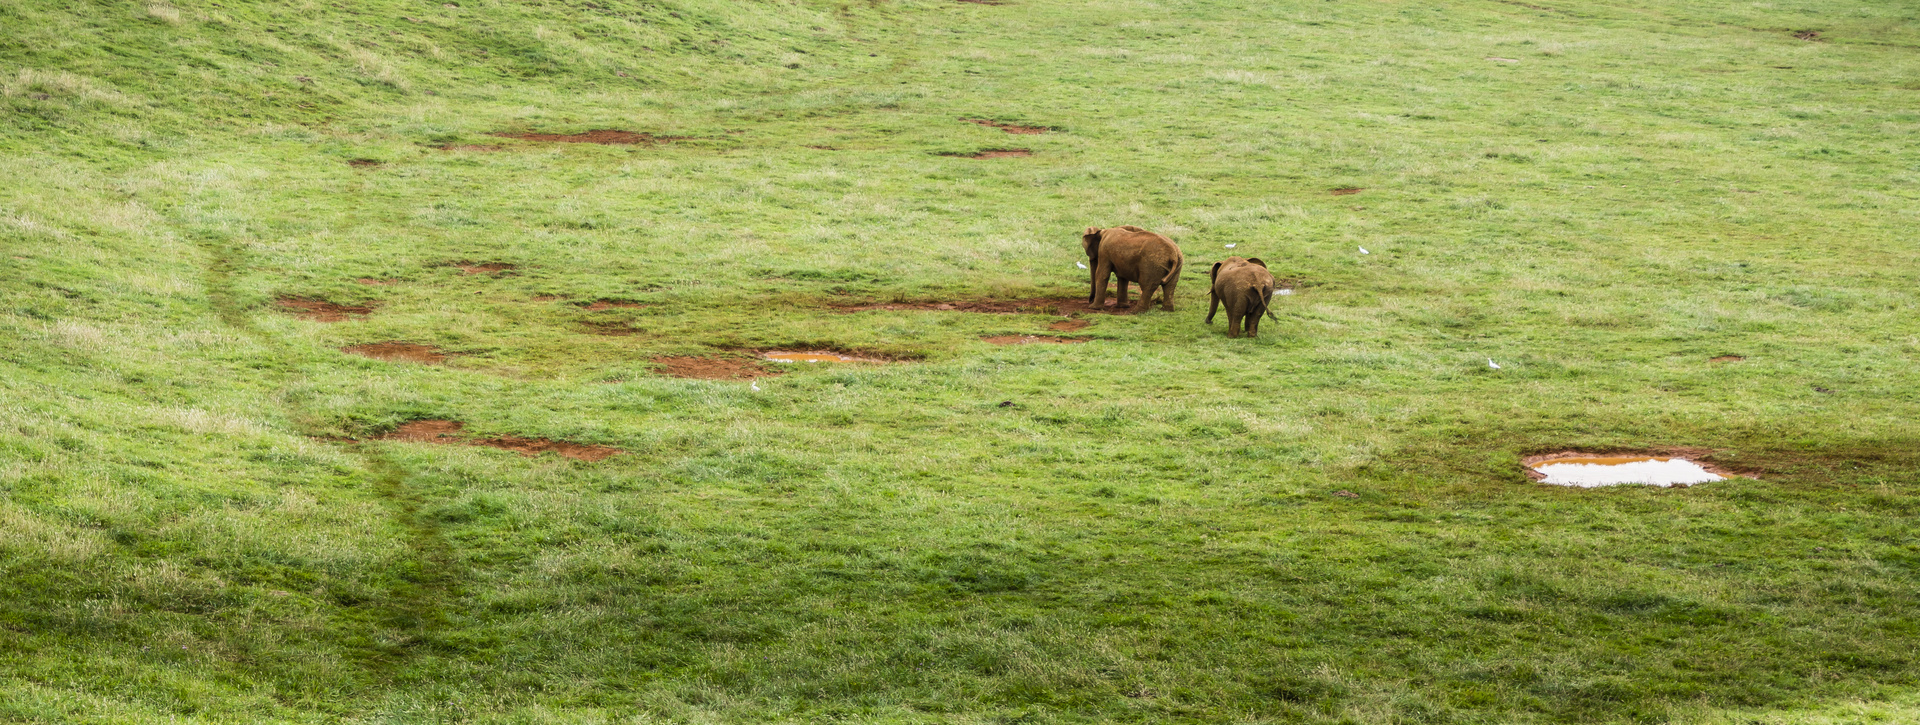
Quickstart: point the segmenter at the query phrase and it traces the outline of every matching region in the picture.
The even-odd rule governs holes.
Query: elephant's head
[[[1088,227],[1083,235],[1083,249],[1091,260],[1097,258],[1098,250],[1101,238],[1102,229],[1094,227]]]

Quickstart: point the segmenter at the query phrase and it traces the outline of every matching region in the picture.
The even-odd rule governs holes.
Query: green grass
[[[1920,370],[1920,14],[1898,3],[1408,2],[636,2],[0,3],[0,441],[0,721],[37,723],[1220,722],[1384,723],[1899,722],[1920,718],[1919,534]],[[1046,332],[1049,316],[833,310],[841,302],[1084,295],[1080,229],[1132,223],[1170,234],[1188,253],[1177,312],[1093,316],[1087,345],[993,347],[981,336]],[[1690,446],[1759,477],[1681,489],[1562,490],[1528,482],[1518,458],[1551,449]],[[1301,284],[1254,341],[1203,325],[1206,269],[1230,244]],[[816,344],[898,356],[898,365],[806,367],[748,384],[661,377],[651,358]],[[472,431],[618,446],[629,453],[599,462],[367,439],[414,419],[460,419]],[[548,145],[487,135],[609,128],[687,137],[661,146]],[[454,355],[444,367],[366,361],[338,348],[393,339],[436,345]],[[372,316],[333,324],[295,320],[273,303],[283,295],[377,306]],[[967,117],[1052,127],[1046,135],[1008,135]],[[976,160],[939,155],[1017,146],[1033,157]],[[452,262],[514,263],[501,275],[464,275]],[[593,299],[637,300],[645,309],[582,310]]]

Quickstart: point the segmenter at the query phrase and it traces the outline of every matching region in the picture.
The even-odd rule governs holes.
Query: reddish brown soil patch
[[[619,337],[628,336],[634,336],[646,334],[646,330],[632,327],[623,322],[589,322],[582,325],[588,334]]]
[[[381,342],[349,346],[341,348],[344,352],[374,359],[393,362],[407,362],[427,364],[439,364],[446,360],[448,356],[436,348],[415,343],[397,342]]]
[[[359,284],[374,286],[384,286],[396,284],[399,280],[391,279],[360,278],[356,280]]]
[[[1359,193],[1365,190],[1364,188],[1354,187],[1343,187],[1330,190],[1331,195],[1350,195]]]
[[[593,311],[598,311],[610,309],[640,309],[648,307],[646,304],[624,300],[599,299],[587,304],[581,304],[582,309]]]
[[[487,134],[493,136],[532,141],[567,143],[589,143],[609,145],[653,145],[680,140],[684,140],[689,137],[665,136],[657,136],[652,134],[608,129],[602,129],[573,134],[513,133],[501,132]]]
[[[1053,336],[1029,335],[1005,335],[1001,336],[991,336],[980,338],[984,341],[998,345],[1053,344],[1073,344],[1089,342],[1090,338],[1072,338]]]
[[[1045,127],[1029,126],[993,121],[986,119],[960,119],[966,122],[996,128],[1010,134],[1040,134],[1047,133],[1053,129]]]
[[[770,369],[758,361],[744,358],[724,358],[681,356],[652,357],[651,362],[658,366],[658,372],[664,375],[685,378],[723,380],[746,379],[778,375],[785,371]]]
[[[544,438],[529,438],[514,436],[500,436],[489,438],[474,438],[461,435],[464,424],[458,421],[440,420],[423,420],[409,422],[378,438],[386,440],[456,445],[472,445],[493,447],[514,451],[529,457],[548,452],[583,461],[598,461],[625,452],[617,448],[552,440]]]
[[[384,163],[375,159],[352,159],[347,162],[351,167],[362,168],[378,166]]]
[[[1724,355],[1712,358],[1708,362],[1719,363],[1743,361],[1745,356],[1735,355]]]
[[[1525,473],[1532,480],[1543,480],[1547,476],[1532,469],[1536,466],[1556,460],[1574,458],[1617,457],[1632,457],[1645,456],[1665,458],[1683,458],[1696,464],[1707,471],[1725,477],[1739,477],[1758,478],[1751,469],[1736,468],[1713,463],[1704,459],[1714,453],[1711,449],[1695,447],[1657,447],[1641,449],[1609,449],[1565,450],[1523,457],[1521,461]]]
[[[497,152],[503,150],[504,146],[491,144],[451,144],[438,147],[440,150],[447,151],[484,152]]]
[[[978,159],[1013,157],[1025,157],[1032,156],[1032,151],[1027,149],[990,149],[976,152],[971,154],[957,153],[941,153],[937,155],[952,157]]]
[[[509,263],[489,263],[455,262],[449,265],[461,269],[466,275],[487,274],[494,274],[517,269],[517,265]]]
[[[1818,31],[1807,30],[1793,33],[1793,38],[1809,41],[1819,42],[1824,40]]]
[[[323,322],[341,322],[353,317],[365,316],[373,312],[373,306],[362,306],[342,305],[321,300],[304,299],[283,297],[276,300],[277,304],[291,311],[300,319]]]
[[[1084,329],[1092,325],[1091,321],[1080,319],[1071,319],[1050,324],[1048,329],[1055,331],[1069,332]]]
[[[1042,297],[1004,300],[987,298],[938,301],[908,301],[876,303],[833,304],[834,309],[843,312],[856,312],[878,310],[903,311],[952,311],[995,314],[1035,314],[1068,315],[1092,312],[1084,297]],[[1128,308],[1119,306],[1116,300],[1109,298],[1105,312],[1118,312]]]

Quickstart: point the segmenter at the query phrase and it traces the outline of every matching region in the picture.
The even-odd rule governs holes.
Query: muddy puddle
[[[769,369],[763,361],[745,358],[681,356],[660,356],[649,360],[656,366],[656,372],[673,377],[714,380],[739,380],[780,375],[785,371]]]
[[[789,351],[769,350],[758,353],[762,358],[779,363],[816,363],[821,362],[844,363],[888,363],[894,361],[873,357],[867,357],[827,350]]]
[[[339,322],[354,318],[363,317],[372,313],[375,309],[370,305],[343,305],[320,300],[284,297],[276,300],[276,304],[292,313],[299,319],[322,322]]]
[[[1574,452],[1531,457],[1523,460],[1531,478],[1546,484],[1586,488],[1619,485],[1684,486],[1725,480],[1728,476],[1725,472],[1682,456],[1620,453],[1616,454],[1598,454]]]
[[[1075,344],[1088,342],[1092,338],[1075,338],[1040,335],[1003,335],[982,337],[983,341],[997,345],[1055,344]]]
[[[1033,152],[1028,149],[986,149],[969,154],[965,153],[950,152],[936,154],[942,156],[959,158],[980,159],[1015,157],[1025,157],[1032,156]]]
[[[342,347],[342,351],[347,353],[384,361],[426,364],[441,364],[447,359],[448,355],[434,347],[415,343],[399,342],[381,342]]]
[[[469,445],[493,447],[514,451],[529,457],[545,453],[552,453],[582,461],[597,461],[626,452],[613,447],[517,436],[475,437],[462,435],[463,423],[449,420],[419,420],[408,422],[378,438],[384,440],[430,443],[448,445]]]
[[[1052,129],[1046,127],[1030,126],[994,121],[987,119],[960,119],[966,122],[998,129],[1010,134],[1028,135],[1049,133]]]
[[[674,141],[685,140],[689,137],[671,136],[660,136],[649,133],[607,129],[602,129],[573,134],[517,133],[501,132],[487,134],[492,136],[530,141],[564,143],[588,143],[608,145],[655,145]]]

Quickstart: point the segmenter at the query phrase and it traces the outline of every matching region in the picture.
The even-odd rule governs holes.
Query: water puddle
[[[1726,476],[1721,475],[1696,462],[1683,457],[1623,454],[1608,455],[1571,453],[1531,458],[1523,461],[1542,483],[1585,488],[1618,485],[1684,486],[1725,480]]]
[[[851,363],[884,363],[889,361],[873,358],[860,357],[829,351],[766,351],[759,354],[763,357],[774,362],[792,363],[803,362],[811,363],[822,362]]]

